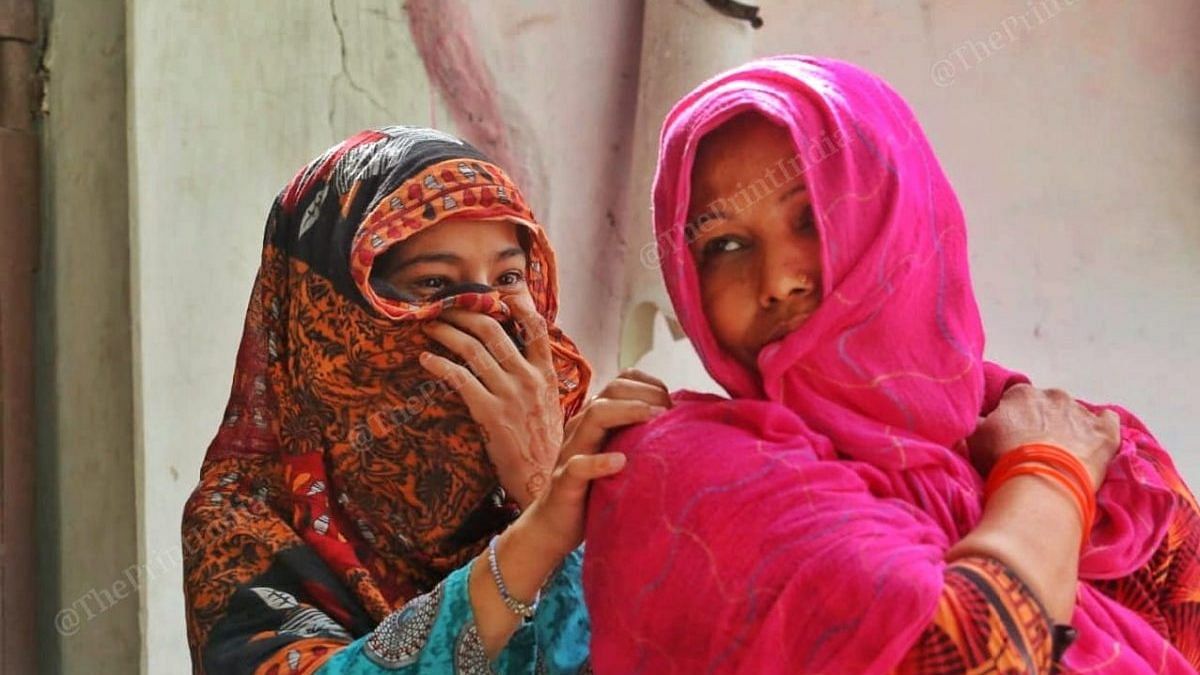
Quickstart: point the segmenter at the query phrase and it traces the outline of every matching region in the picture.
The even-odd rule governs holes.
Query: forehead
[[[501,249],[521,245],[517,230],[518,225],[508,220],[460,220],[456,219],[441,222],[422,230],[403,241],[400,245],[406,252],[414,252],[437,249],[443,251],[468,253],[479,250],[491,252]]]
[[[728,120],[704,136],[698,147],[692,170],[692,197],[728,192],[732,188],[740,188],[766,176],[773,167],[782,166],[793,159],[797,153],[788,130],[757,113],[744,113]]]

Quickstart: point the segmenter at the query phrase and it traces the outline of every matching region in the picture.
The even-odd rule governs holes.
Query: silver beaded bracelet
[[[493,536],[488,545],[488,562],[491,573],[500,595],[503,601],[510,611],[526,619],[532,618],[537,608],[540,598],[540,590],[536,594],[531,603],[524,603],[511,596],[503,579],[499,567],[496,554],[496,544],[499,536]]]

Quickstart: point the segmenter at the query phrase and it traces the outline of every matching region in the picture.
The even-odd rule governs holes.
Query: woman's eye
[[[523,279],[522,273],[514,271],[510,271],[500,275],[497,280],[497,285],[504,286],[511,286],[520,283]]]
[[[798,230],[805,233],[813,231],[816,229],[815,215],[811,207],[806,208],[797,225]]]
[[[439,290],[444,287],[446,283],[446,279],[442,277],[427,277],[416,280],[413,284],[414,287],[424,290]]]
[[[704,256],[707,257],[711,255],[736,251],[745,247],[741,242],[731,237],[718,237],[706,243],[703,249]]]

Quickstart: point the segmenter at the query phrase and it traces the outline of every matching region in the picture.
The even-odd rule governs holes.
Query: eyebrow
[[[496,259],[497,262],[507,260],[514,257],[525,256],[526,254],[525,250],[517,245],[503,250],[497,254]]]
[[[701,223],[701,221],[726,220],[730,219],[729,215],[725,212],[718,209],[712,208],[700,212],[686,219],[685,226],[689,229],[696,229]]]
[[[800,184],[789,190],[781,196],[779,201],[782,202],[790,198],[798,193],[807,192],[807,184]]]
[[[403,260],[391,267],[389,272],[394,274],[414,265],[422,263],[431,263],[433,262],[451,264],[457,264],[462,262],[462,258],[455,254],[448,252],[433,252],[429,253],[419,254],[407,259]]]

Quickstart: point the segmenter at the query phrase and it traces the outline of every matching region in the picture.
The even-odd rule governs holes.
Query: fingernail
[[[422,363],[427,362],[432,353],[424,351],[420,353],[418,359]]]
[[[607,460],[608,467],[611,469],[617,469],[623,467],[626,463],[627,459],[625,454],[621,453],[613,453]]]
[[[662,406],[653,405],[649,407],[650,417],[656,417],[666,412],[668,409]]]

